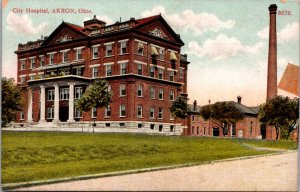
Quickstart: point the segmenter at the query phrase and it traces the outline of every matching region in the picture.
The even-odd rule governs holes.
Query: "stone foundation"
[[[2,128],[2,130],[17,131],[54,131],[77,132],[90,132],[101,133],[99,132],[108,133],[140,133],[151,134],[174,135],[181,135],[183,128],[187,128],[179,124],[175,124],[154,122],[148,122],[126,121],[95,121],[95,125],[93,121],[91,122],[78,122],[70,123],[64,122],[54,123],[50,122],[40,123],[12,123],[10,127]],[[171,126],[173,126],[173,131],[171,130]]]

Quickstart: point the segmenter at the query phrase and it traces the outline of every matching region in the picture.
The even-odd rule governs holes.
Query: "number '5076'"
[[[287,10],[279,10],[278,13],[278,15],[284,15],[282,16],[287,15],[292,15],[291,11]]]

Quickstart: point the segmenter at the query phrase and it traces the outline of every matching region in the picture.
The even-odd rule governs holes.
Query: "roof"
[[[256,115],[259,113],[257,112],[256,111],[251,109],[251,108],[246,106],[233,101],[229,101],[229,102],[234,104],[235,107],[243,113],[247,115]]]
[[[148,22],[156,19],[162,16],[160,15],[156,15],[152,16],[144,18],[138,19],[136,20],[137,24],[136,23],[135,27],[139,26]]]
[[[191,113],[200,113],[201,108],[202,107],[198,105],[197,104],[196,109],[194,109],[194,105],[192,104],[188,104],[188,109],[189,109]]]

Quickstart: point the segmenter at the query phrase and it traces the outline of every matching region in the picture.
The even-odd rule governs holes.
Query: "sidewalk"
[[[149,191],[157,190],[161,191],[165,190],[178,191],[202,190],[225,191],[241,190],[254,191],[297,191],[298,161],[298,151],[289,153],[253,158],[239,160],[218,162],[214,163],[196,166],[165,170],[125,175],[68,182],[62,183],[50,184],[19,189],[23,191],[28,190],[32,191],[36,190],[43,191],[95,191],[93,190],[101,191],[103,190],[108,191]]]

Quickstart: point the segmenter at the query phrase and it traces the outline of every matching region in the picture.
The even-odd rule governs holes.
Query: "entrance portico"
[[[72,123],[70,122],[75,122],[74,117],[74,109],[75,111],[74,102],[75,102],[74,97],[74,87],[77,86],[84,87],[88,85],[87,79],[81,77],[77,77],[71,75],[67,76],[53,79],[46,80],[48,79],[33,80],[28,83],[29,86],[28,91],[28,104],[27,123],[33,123],[33,91],[39,90],[39,100],[40,104],[39,113],[39,123],[43,123],[51,121],[54,123],[58,123],[62,121]],[[47,90],[53,90],[54,94],[53,95],[53,99],[46,94]],[[48,108],[53,108],[49,111],[53,110],[53,116],[48,114]],[[50,102],[54,104],[49,105]]]

